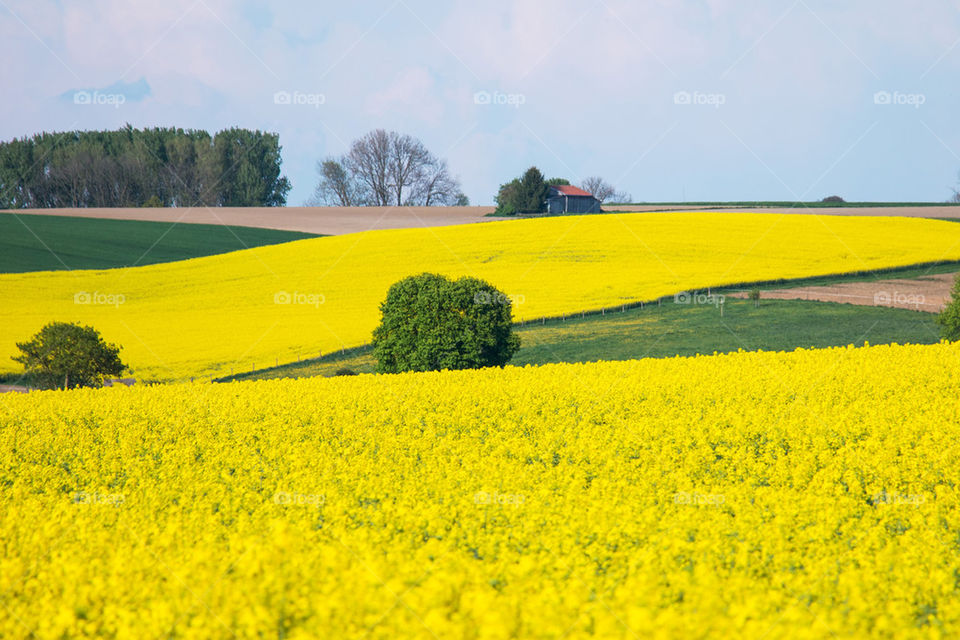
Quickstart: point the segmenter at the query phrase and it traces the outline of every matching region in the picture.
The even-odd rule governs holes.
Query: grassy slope
[[[17,273],[52,270],[113,268],[169,262],[291,241],[316,236],[307,233],[229,226],[98,219],[61,216],[17,215],[3,212],[0,216],[0,273]]]
[[[742,349],[775,351],[814,347],[892,343],[937,343],[939,337],[933,314],[907,310],[805,301],[762,300],[759,307],[746,300],[727,299],[723,318],[716,307],[708,305],[680,305],[669,301],[623,312],[518,327],[522,347],[510,364],[517,365],[633,359],[647,357],[685,356]],[[344,367],[359,372],[374,372],[375,362],[367,347],[308,361],[236,375],[235,379],[256,379],[329,375]]]

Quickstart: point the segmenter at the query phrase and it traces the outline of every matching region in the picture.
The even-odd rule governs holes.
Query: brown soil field
[[[467,207],[297,207],[147,208],[27,209],[2,211],[22,215],[47,215],[169,222],[220,224],[277,229],[329,235],[352,233],[368,230],[441,226],[474,223],[516,218],[486,217],[495,210],[493,206],[471,206]],[[938,207],[886,207],[864,208],[785,209],[771,208],[725,208],[720,210],[742,212],[836,215],[899,216],[941,218],[960,218],[960,206]],[[716,207],[705,207],[670,205],[640,205],[626,207],[616,206],[606,207],[608,211],[627,212],[718,210]]]
[[[336,235],[376,229],[386,229],[443,226],[482,222],[498,219],[485,217],[494,207],[472,207],[221,207],[161,208],[99,208],[23,209],[2,211],[19,215],[51,215],[129,220],[230,225],[305,232],[327,235]]]
[[[762,291],[762,299],[789,299],[812,300],[870,306],[884,306],[916,310],[936,313],[942,310],[950,298],[950,293],[956,274],[938,274],[912,279],[892,279],[867,282],[853,282],[824,286],[814,286]],[[747,298],[748,292],[731,293],[731,297]]]

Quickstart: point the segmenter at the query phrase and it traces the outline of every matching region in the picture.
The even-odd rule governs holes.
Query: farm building
[[[597,213],[601,212],[600,203],[592,194],[577,187],[569,185],[551,185],[548,192],[547,203],[547,209],[550,214],[569,213]]]

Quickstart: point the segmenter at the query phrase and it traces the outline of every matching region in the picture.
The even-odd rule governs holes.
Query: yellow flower
[[[122,357],[138,379],[170,380],[217,376],[284,363],[370,342],[388,286],[405,276],[427,271],[484,278],[511,296],[515,321],[622,305],[709,287],[755,281],[861,271],[960,258],[960,227],[951,222],[921,219],[695,212],[562,217],[437,228],[377,231],[334,237],[318,238],[178,262],[125,269],[0,275],[0,326],[5,327],[0,347],[0,372],[14,370],[15,342],[26,340],[51,320],[77,321],[95,326],[110,341],[123,346]]]
[[[960,400],[956,392],[960,343],[925,346],[884,346],[402,375],[51,392],[4,396],[0,426],[0,638],[112,637],[237,638],[275,637],[464,638],[595,637],[871,637],[926,638],[960,636],[957,488],[960,484]]]

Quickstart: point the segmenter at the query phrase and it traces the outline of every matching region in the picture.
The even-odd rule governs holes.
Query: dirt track
[[[18,385],[12,385],[0,384],[0,393],[26,393],[30,390],[26,387]]]
[[[484,217],[495,208],[489,207],[301,207],[144,208],[35,209],[11,210],[2,212],[29,215],[52,215],[129,220],[233,225],[305,232],[329,235],[336,235],[376,229],[385,229],[442,226],[482,222],[497,219]]]
[[[293,207],[151,208],[34,209],[3,211],[20,215],[47,215],[169,222],[221,224],[277,229],[331,235],[337,235],[375,229],[409,228],[477,223],[501,219],[486,216],[495,209],[491,206],[465,207]],[[945,207],[886,207],[864,208],[786,209],[762,208],[729,208],[722,211],[805,214],[960,218],[960,206]],[[606,207],[609,211],[638,212],[673,210],[717,210],[716,207],[642,205],[630,207]]]
[[[869,306],[884,306],[938,313],[949,300],[951,288],[957,274],[938,274],[912,279],[893,279],[868,282],[852,282],[826,286],[814,286],[762,291],[762,299],[790,299],[813,300]],[[731,294],[733,298],[747,298],[747,292]]]

